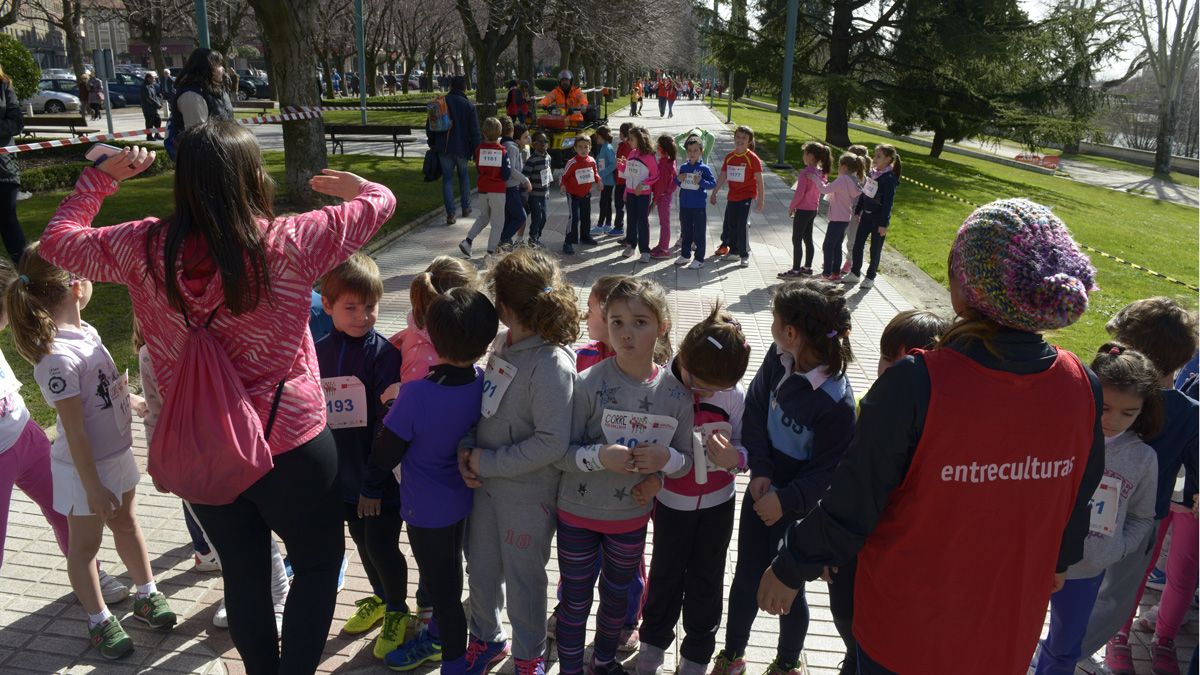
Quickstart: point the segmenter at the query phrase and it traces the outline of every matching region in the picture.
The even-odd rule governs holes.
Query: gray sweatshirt
[[[501,332],[496,341],[495,355],[513,365],[516,371],[493,416],[481,418],[477,426],[460,444],[460,448],[480,447],[486,450],[480,457],[480,476],[492,489],[504,479],[518,484],[549,486],[556,490],[560,472],[554,465],[567,453],[571,430],[571,421],[566,405],[572,398],[577,378],[574,353],[570,348],[549,344],[539,336],[533,336],[513,345],[506,345],[507,332]]]
[[[516,141],[504,141],[503,145],[506,150],[511,169],[510,175],[506,182],[506,188],[517,187],[529,181],[523,174],[524,157]]]
[[[1143,442],[1130,430],[1119,436],[1106,440],[1104,476],[1092,499],[1091,529],[1085,541],[1083,559],[1068,569],[1067,579],[1091,578],[1100,574],[1111,564],[1128,554],[1130,547],[1137,546],[1155,527],[1155,507],[1157,487],[1157,458],[1152,448]],[[1113,530],[1111,534],[1105,534],[1101,531],[1106,525]],[[1115,506],[1115,518],[1109,511]]]
[[[606,470],[596,459],[597,448],[612,442],[633,446],[644,414],[674,418],[678,424],[668,445],[678,451],[664,470],[671,477],[680,477],[692,470],[693,396],[664,366],[648,382],[638,382],[621,371],[614,356],[595,365],[581,374],[575,393],[570,449],[557,465],[565,472],[558,494],[558,509],[579,519],[599,521],[631,521],[648,517],[653,507],[653,499],[641,507],[633,500],[632,489],[646,478],[647,474],[623,474]],[[606,415],[611,419],[624,417],[632,419],[631,434],[619,440],[606,438],[604,427]]]

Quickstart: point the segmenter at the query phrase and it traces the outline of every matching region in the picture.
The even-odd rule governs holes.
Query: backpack
[[[157,484],[187,501],[207,505],[229,504],[273,468],[273,458],[267,442],[273,426],[285,381],[277,386],[265,430],[229,357],[209,328],[218,310],[214,310],[203,326],[191,326],[185,311],[184,320],[188,332],[177,362],[174,383],[166,391],[160,416],[150,443],[147,469]]]
[[[431,132],[447,132],[452,128],[453,124],[450,115],[449,107],[445,96],[437,96],[427,104],[427,123]]]

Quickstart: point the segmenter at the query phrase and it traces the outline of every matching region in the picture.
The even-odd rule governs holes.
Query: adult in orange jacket
[[[579,88],[573,85],[573,75],[569,70],[564,70],[559,73],[560,86],[550,92],[539,101],[539,105],[544,108],[557,107],[560,113],[566,116],[569,123],[576,125],[583,123],[583,110],[588,104],[587,98]]]

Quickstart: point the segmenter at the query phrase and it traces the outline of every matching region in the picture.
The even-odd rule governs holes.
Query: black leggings
[[[19,262],[26,245],[26,239],[17,215],[17,196],[20,189],[19,184],[5,183],[0,183],[0,237],[10,258],[14,261],[14,265]]]
[[[847,649],[838,675],[858,675],[858,652],[856,640],[852,633],[854,598],[854,588],[856,573],[856,558],[849,563],[839,566],[838,571],[831,574],[831,581],[828,585],[829,589],[830,607],[835,627]]]
[[[613,222],[613,201],[614,185],[603,185],[599,206],[599,214],[597,226],[604,225],[611,226]]]
[[[392,507],[384,506],[379,515],[360,518],[357,514],[357,503],[343,503],[346,524],[358,550],[365,571],[374,592],[387,603],[389,611],[406,611],[407,567],[406,561],[399,547],[399,540],[403,523],[398,506]]]
[[[247,672],[253,675],[281,673],[312,673],[317,669],[328,635],[336,603],[338,574],[344,553],[344,542],[336,444],[327,427],[313,440],[274,457],[275,467],[228,505],[217,506],[193,504],[194,512],[221,558],[230,633]],[[295,574],[284,612],[282,652],[277,638],[271,589],[271,531],[282,537]]]
[[[793,222],[792,242],[793,246],[793,269],[798,270],[803,267],[811,269],[815,251],[813,236],[814,221],[817,214],[816,210],[797,210],[794,215]]]
[[[437,633],[436,637],[441,642],[443,662],[452,661],[463,656],[466,652],[467,634],[467,622],[461,600],[464,580],[463,575],[463,543],[466,520],[441,528],[421,528],[410,525],[408,529],[409,542],[421,576],[422,585],[429,596],[433,607]]]

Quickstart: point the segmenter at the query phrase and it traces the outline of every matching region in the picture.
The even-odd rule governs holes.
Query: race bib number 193
[[[342,376],[322,379],[321,383],[326,403],[328,425],[331,429],[358,428],[367,426],[367,406],[365,385],[355,376]]]

